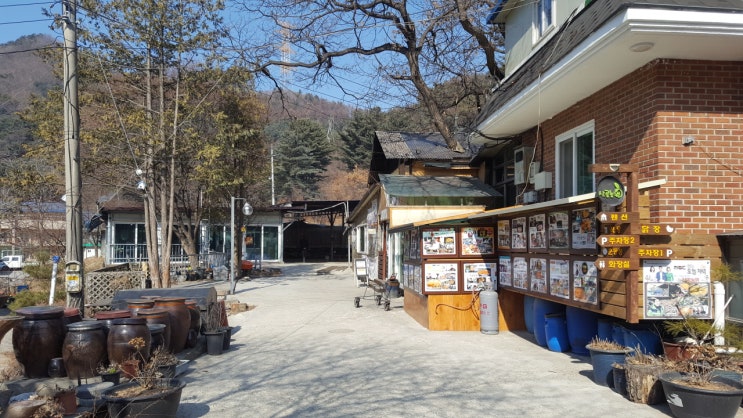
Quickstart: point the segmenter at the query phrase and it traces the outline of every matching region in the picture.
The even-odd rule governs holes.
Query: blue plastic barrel
[[[571,345],[568,338],[567,323],[565,313],[556,313],[552,314],[546,314],[544,322],[545,332],[545,336],[547,343],[547,347],[550,351],[563,352],[570,350]]]
[[[659,336],[654,332],[647,329],[623,328],[624,345],[629,348],[636,349],[639,347],[642,352],[646,354],[658,355],[663,354],[662,342]]]
[[[603,317],[597,318],[597,334],[598,338],[608,341],[612,341],[617,342],[613,338],[613,324],[611,319]],[[623,340],[619,343],[623,344]]]
[[[547,342],[545,332],[545,327],[543,325],[545,321],[545,315],[553,313],[565,313],[565,306],[561,304],[543,299],[535,298],[533,304],[533,312],[534,336],[537,344],[546,348]]]
[[[594,312],[570,306],[567,306],[565,312],[567,328],[567,334],[572,351],[577,354],[584,355],[590,355],[589,351],[585,347],[598,333],[598,314]]]
[[[618,323],[614,323],[612,326],[612,341],[613,341],[619,344],[624,345],[624,327]]]
[[[16,287],[16,293],[29,290],[29,286],[27,285],[20,285]]]
[[[524,297],[524,317],[526,329],[530,333],[534,334],[534,326],[533,307],[535,298],[526,294]]]

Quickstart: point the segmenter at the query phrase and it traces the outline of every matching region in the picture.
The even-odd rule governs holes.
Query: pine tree
[[[379,129],[378,125],[383,118],[381,110],[378,107],[367,111],[360,110],[354,111],[353,118],[340,133],[341,143],[341,159],[350,171],[356,168],[368,168],[371,158],[372,145],[374,137],[375,130]]]
[[[324,129],[316,122],[306,119],[291,121],[286,128],[279,133],[280,138],[276,155],[277,172],[276,176],[278,191],[293,200],[314,198],[318,196],[318,184],[324,178],[323,174],[331,159],[330,153],[334,150],[327,139]]]

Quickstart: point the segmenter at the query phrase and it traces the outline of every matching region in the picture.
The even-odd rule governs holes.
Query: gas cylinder
[[[499,330],[498,315],[498,295],[496,291],[489,289],[487,289],[480,292],[479,296],[480,302],[480,327],[481,333],[488,334],[498,334]]]

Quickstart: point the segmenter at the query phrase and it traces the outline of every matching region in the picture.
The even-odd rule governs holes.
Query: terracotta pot
[[[670,360],[678,361],[689,360],[693,359],[699,354],[697,346],[686,344],[682,344],[664,341],[662,342],[663,347],[664,355]]]
[[[183,350],[186,346],[190,326],[191,316],[185,302],[185,298],[172,297],[156,298],[154,308],[166,309],[170,315],[171,329],[171,352],[177,353]]]

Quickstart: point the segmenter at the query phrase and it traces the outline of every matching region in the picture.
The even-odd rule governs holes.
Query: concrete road
[[[316,264],[280,265],[283,275],[238,282],[236,294],[228,299],[250,304],[252,310],[228,317],[235,329],[230,350],[219,356],[204,355],[191,362],[189,369],[182,377],[186,382],[178,417],[568,417],[658,417],[671,416],[667,404],[652,406],[633,403],[610,389],[593,383],[589,357],[549,351],[535,344],[531,335],[525,332],[502,332],[497,335],[487,335],[477,332],[436,332],[426,330],[402,311],[402,299],[393,299],[391,311],[385,311],[370,300],[363,300],[360,308],[354,308],[353,299],[364,291],[355,287],[352,271],[343,264]],[[318,275],[315,271],[329,266],[338,268],[327,275]],[[227,283],[217,286],[227,290]]]

